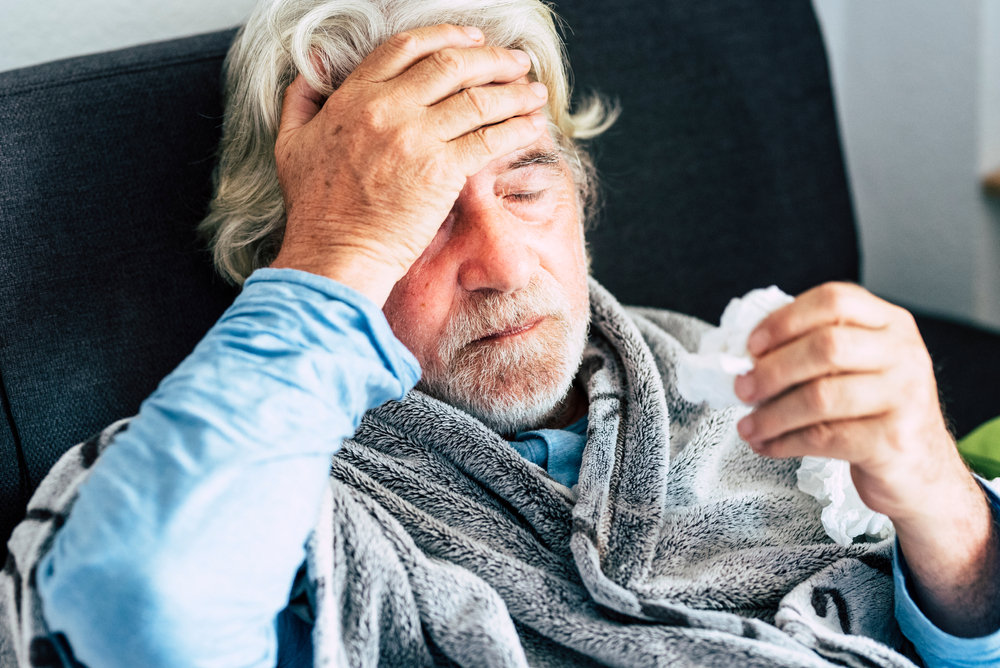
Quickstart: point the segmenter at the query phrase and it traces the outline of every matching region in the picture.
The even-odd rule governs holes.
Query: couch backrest
[[[236,293],[214,277],[193,232],[206,207],[221,114],[219,83],[221,63],[234,33],[229,31],[0,73],[0,424],[0,538],[23,516],[25,500],[61,453],[116,419],[135,413],[142,399],[185,356]],[[857,278],[856,240],[838,141],[822,43],[809,0],[605,1],[589,0],[559,6],[572,29],[567,38],[579,89],[595,88],[621,100],[624,111],[618,124],[595,145],[608,194],[604,219],[591,237],[595,274],[625,302],[669,307],[715,320],[729,297],[774,282],[793,292],[826,280]]]
[[[0,331],[0,374],[7,425],[0,425],[0,532],[10,532],[28,496],[61,453],[113,420],[135,413],[141,401],[190,350],[235,295],[216,277],[198,249],[193,229],[202,215],[211,190],[210,178],[221,115],[220,68],[233,31],[72,60],[0,74]]]
[[[729,298],[774,283],[793,295],[826,280],[858,280],[858,246],[837,129],[822,38],[810,1],[792,0],[693,0],[564,1],[559,7],[570,28],[567,42],[579,92],[594,88],[622,100],[621,120],[596,144],[607,200],[604,218],[590,237],[596,276],[623,302],[670,308],[716,322]]]

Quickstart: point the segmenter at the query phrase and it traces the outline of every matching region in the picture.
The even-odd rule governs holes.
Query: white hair
[[[262,0],[236,37],[225,62],[225,115],[214,180],[215,189],[208,214],[198,229],[209,241],[217,271],[230,281],[240,284],[256,269],[272,263],[281,245],[286,217],[276,170],[274,152],[284,91],[300,71],[311,87],[325,95],[331,94],[367,55],[394,34],[419,27],[444,23],[481,28],[487,44],[526,51],[533,64],[528,78],[544,83],[549,91],[546,109],[550,131],[570,167],[577,190],[582,223],[586,223],[596,209],[596,184],[592,161],[577,141],[601,134],[616,118],[617,110],[596,96],[589,97],[575,112],[570,111],[570,86],[564,49],[558,33],[556,14],[540,0]]]

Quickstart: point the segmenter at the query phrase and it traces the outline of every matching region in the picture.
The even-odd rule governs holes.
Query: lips
[[[509,326],[503,329],[492,332],[476,340],[476,342],[489,341],[519,335],[532,329],[541,322],[544,318],[541,317],[532,319],[520,324]]]

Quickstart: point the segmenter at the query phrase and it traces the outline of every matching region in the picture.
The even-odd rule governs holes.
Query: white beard
[[[549,294],[535,279],[525,289],[506,295],[496,291],[470,293],[463,308],[449,323],[438,349],[438,359],[426,365],[418,389],[467,412],[500,434],[511,434],[542,426],[551,418],[560,414],[579,367],[586,344],[589,321],[589,307],[585,308],[581,316],[574,317],[569,305]],[[483,339],[490,334],[539,319],[544,318],[532,330],[520,335]]]

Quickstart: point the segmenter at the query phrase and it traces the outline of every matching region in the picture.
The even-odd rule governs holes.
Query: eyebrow
[[[511,171],[536,165],[559,165],[562,160],[561,156],[557,150],[546,148],[536,148],[528,151],[507,164],[504,171]]]

